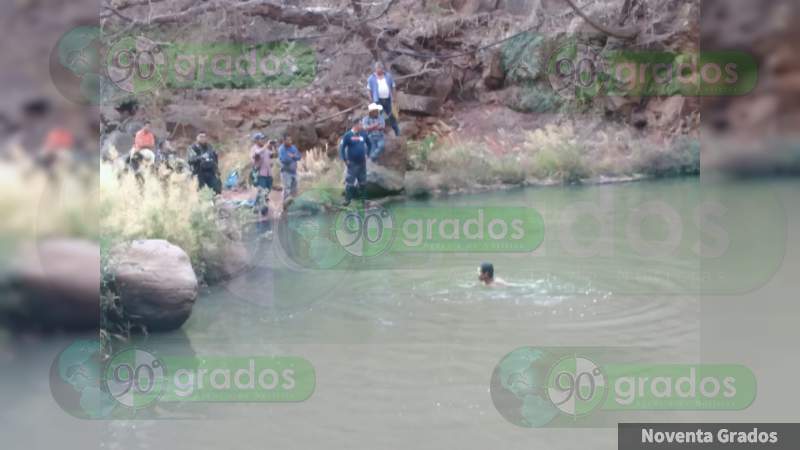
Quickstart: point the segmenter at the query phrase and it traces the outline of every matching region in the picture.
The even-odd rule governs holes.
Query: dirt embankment
[[[502,108],[503,130],[530,129],[532,124],[586,114],[593,117],[602,114],[624,126],[649,127],[660,133],[685,132],[694,125],[677,125],[697,110],[693,102],[663,104],[661,100],[644,98],[594,99],[572,112],[561,107],[572,103],[548,92],[553,90],[545,69],[549,53],[569,36],[577,36],[579,41],[599,50],[609,47],[654,48],[670,50],[688,46],[696,48],[698,9],[697,2],[603,1],[590,2],[584,12],[596,22],[615,29],[637,29],[634,39],[616,39],[586,23],[564,0],[480,0],[424,1],[396,0],[354,9],[359,3],[329,1],[330,8],[281,7],[268,10],[228,10],[225,27],[209,25],[222,12],[208,11],[203,14],[185,14],[181,17],[194,22],[190,33],[177,29],[175,39],[199,39],[197,28],[201,29],[203,40],[241,40],[294,38],[313,47],[317,57],[317,75],[310,85],[296,89],[207,90],[158,93],[159,98],[142,98],[142,113],[163,118],[162,127],[180,139],[188,138],[198,128],[208,129],[219,139],[242,136],[255,129],[276,132],[288,128],[305,147],[333,144],[352,116],[361,115],[368,100],[365,84],[374,61],[383,60],[398,79],[401,123],[406,139],[419,139],[443,128],[468,134],[477,127],[485,130],[482,119],[476,120],[475,109]],[[180,12],[156,2],[153,15],[164,17],[162,29],[176,29],[170,18]],[[139,17],[150,9],[143,5],[122,10],[129,17]],[[118,118],[113,109],[103,111],[110,122]],[[543,37],[532,44],[523,42],[537,36]]]
[[[699,153],[685,152],[687,139],[698,141],[702,118],[710,136],[750,143],[767,166],[786,163],[786,157],[762,158],[775,152],[756,141],[776,136],[784,138],[794,132],[799,101],[795,65],[791,61],[798,39],[790,24],[798,15],[797,5],[779,0],[762,7],[739,3],[709,2],[696,1],[594,0],[579,7],[569,0],[390,0],[367,5],[359,2],[329,0],[323,7],[304,2],[291,6],[270,2],[246,2],[224,12],[193,0],[147,5],[121,0],[114,2],[126,16],[141,22],[147,13],[158,24],[140,28],[170,36],[171,41],[232,42],[254,43],[285,39],[313,48],[316,60],[316,74],[308,85],[293,88],[209,89],[162,90],[140,98],[139,117],[155,117],[160,127],[182,147],[201,128],[229,148],[241,148],[252,131],[259,130],[275,136],[289,131],[304,151],[313,147],[326,148],[333,157],[337,140],[352,118],[363,115],[368,99],[365,83],[374,62],[383,60],[398,80],[400,120],[404,141],[386,153],[396,170],[414,169],[414,147],[435,135],[437,145],[476,142],[500,153],[522,149],[530,131],[567,124],[574,128],[589,160],[603,163],[591,169],[602,175],[625,175],[651,164],[654,173],[682,173],[689,165],[699,170]],[[739,50],[754,57],[758,79],[756,89],[746,95],[708,96],[661,91],[616,95],[579,88],[576,77],[565,79],[554,74],[553,57],[568,46],[573,64],[612,52],[691,54],[701,49]],[[703,148],[704,160],[717,167],[734,160],[725,146],[709,142]],[[102,111],[108,124],[122,119],[111,107]],[[105,20],[124,26],[114,14],[107,14]],[[679,170],[671,170],[678,159]]]

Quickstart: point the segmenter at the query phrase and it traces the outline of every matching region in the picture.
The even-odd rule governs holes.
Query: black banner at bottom
[[[734,450],[745,449],[796,450],[800,441],[800,424],[796,423],[620,423],[618,427],[618,450],[691,449],[713,450],[722,449]]]

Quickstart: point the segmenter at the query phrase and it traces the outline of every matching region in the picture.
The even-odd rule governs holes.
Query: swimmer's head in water
[[[484,283],[488,284],[492,282],[494,278],[494,266],[490,263],[486,262],[481,264],[479,270],[479,280]]]

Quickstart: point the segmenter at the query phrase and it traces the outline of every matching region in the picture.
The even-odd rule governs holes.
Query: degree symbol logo
[[[604,57],[593,47],[575,42],[567,42],[554,50],[547,62],[547,75],[552,88],[562,97],[567,99],[582,98],[590,98],[598,95],[606,82],[607,76],[607,64]]]
[[[162,360],[150,353],[139,349],[131,348],[121,351],[113,356],[106,365],[104,373],[104,381],[111,396],[119,403],[130,408],[139,409],[149,406],[158,400],[164,392],[166,377],[166,368]]]
[[[565,414],[576,417],[588,414],[601,405],[605,399],[607,392],[607,377],[601,368],[591,360],[576,355],[566,357],[558,361],[551,369],[547,379],[547,393],[553,405]]]

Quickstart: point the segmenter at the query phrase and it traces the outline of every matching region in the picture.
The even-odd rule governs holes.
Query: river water
[[[46,339],[6,338],[2,394],[8,404],[2,413],[3,435],[21,446],[132,448],[438,448],[616,448],[616,421],[760,421],[798,419],[785,397],[800,363],[784,355],[797,350],[799,309],[795,298],[800,263],[800,181],[713,182],[698,178],[597,186],[525,189],[405,202],[402,207],[440,208],[525,207],[536,211],[544,221],[544,240],[532,253],[420,254],[346,270],[304,268],[288,255],[280,235],[254,248],[254,270],[203,294],[181,332],[150,337],[148,346],[201,355],[288,355],[304,357],[315,367],[316,386],[312,397],[301,403],[220,403],[165,409],[157,420],[89,421],[71,418],[54,403],[48,387],[49,367],[56,355],[74,336]],[[525,428],[508,422],[494,404],[490,386],[495,367],[508,352],[523,347],[602,347],[621,360],[649,363],[725,362],[748,365],[758,380],[758,397],[747,410],[735,412],[650,411],[613,416],[588,428]],[[481,261],[491,261],[508,287],[478,287],[476,269]]]

